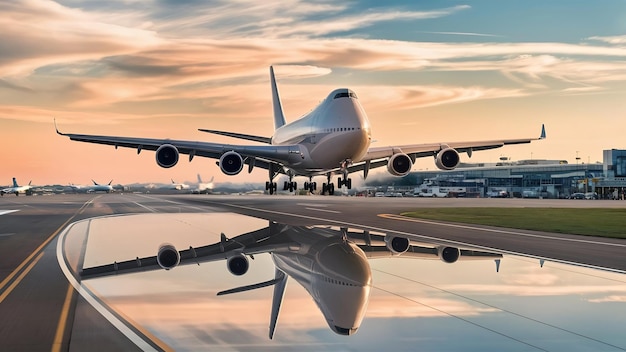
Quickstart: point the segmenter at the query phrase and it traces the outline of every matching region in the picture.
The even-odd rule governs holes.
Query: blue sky
[[[212,161],[199,159],[167,170],[158,168],[151,156],[70,142],[54,134],[51,122],[55,116],[62,130],[70,132],[233,142],[199,133],[196,128],[235,130],[243,133],[271,135],[271,103],[269,97],[268,67],[274,64],[288,121],[306,113],[333,89],[346,86],[356,91],[369,115],[377,145],[530,137],[537,135],[542,122],[548,127],[548,141],[475,154],[471,161],[496,161],[502,154],[515,159],[566,159],[573,163],[577,150],[583,160],[600,161],[603,149],[620,148],[625,129],[623,96],[626,90],[626,1],[543,1],[521,2],[497,1],[378,2],[234,1],[146,1],[124,0],[103,2],[27,0],[0,3],[0,112],[5,146],[0,156],[10,166],[0,171],[0,185],[14,176],[43,184],[57,182],[87,183],[91,178],[115,179],[123,183],[142,181],[194,180],[196,174],[215,175],[218,182],[262,182],[266,176],[261,170],[231,178],[221,174]],[[431,160],[420,160],[415,169],[434,168]],[[35,142],[48,147],[34,154],[29,151]],[[71,156],[59,161],[57,155]]]

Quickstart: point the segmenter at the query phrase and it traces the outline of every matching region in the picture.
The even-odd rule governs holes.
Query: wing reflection
[[[273,337],[289,276],[304,287],[318,307],[331,330],[340,335],[352,335],[359,329],[365,314],[372,285],[372,276],[368,259],[399,257],[403,258],[438,259],[448,263],[466,259],[500,259],[500,254],[453,247],[435,244],[417,243],[405,238],[355,229],[317,226],[294,226],[270,222],[268,226],[230,238],[222,234],[219,242],[208,245],[179,250],[169,243],[160,246],[155,256],[139,258],[98,266],[83,268],[81,272],[82,279],[162,269],[171,270],[177,266],[224,260],[230,273],[234,275],[243,275],[248,271],[250,258],[257,254],[269,253],[275,265],[275,277],[271,280],[221,291],[218,295],[234,294],[269,286],[274,286],[269,332],[269,338]]]

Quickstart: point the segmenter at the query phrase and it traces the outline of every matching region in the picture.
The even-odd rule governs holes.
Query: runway
[[[306,225],[319,225],[326,224],[359,228],[418,239],[426,239],[453,245],[470,245],[481,248],[493,248],[506,253],[518,253],[528,257],[558,262],[582,265],[620,273],[626,272],[626,263],[623,258],[626,241],[473,226],[455,225],[426,221],[402,219],[396,216],[400,212],[423,207],[443,206],[574,207],[622,207],[624,202],[550,200],[490,199],[422,199],[268,196],[237,196],[104,194],[100,195],[66,195],[19,197],[3,197],[0,201],[0,280],[0,345],[11,351],[120,350],[135,350],[139,349],[79,296],[68,283],[58,266],[55,250],[57,234],[69,223],[92,217],[134,213],[200,213],[229,211],[289,224]]]

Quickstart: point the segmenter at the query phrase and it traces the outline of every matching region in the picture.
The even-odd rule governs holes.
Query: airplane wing
[[[62,133],[57,129],[56,132],[60,135],[68,137],[72,140],[76,141],[107,145],[111,145],[116,148],[121,147],[136,149],[138,154],[143,150],[150,150],[155,151],[160,147],[167,144],[175,147],[180,154],[189,155],[190,161],[196,156],[218,159],[225,153],[231,151],[235,151],[245,158],[244,163],[250,166],[260,167],[264,169],[272,169],[277,172],[282,172],[282,168],[276,166],[283,164],[297,165],[301,162],[305,152],[300,145],[283,145],[279,146],[271,145],[241,145],[223,144],[181,140],[141,138],[109,136]]]
[[[365,156],[362,160],[365,161],[380,159],[390,157],[399,152],[404,153],[414,158],[432,156],[441,150],[449,147],[454,149],[459,153],[466,153],[471,157],[472,152],[499,148],[505,145],[524,144],[537,140],[541,140],[546,138],[545,126],[542,125],[541,135],[537,138],[509,139],[484,141],[462,142],[440,143],[419,144],[370,148]]]
[[[223,233],[220,242],[200,247],[190,247],[186,249],[178,251],[180,257],[180,261],[178,265],[189,265],[228,259],[230,257],[236,255],[252,255],[261,253],[282,251],[283,250],[292,250],[298,248],[298,244],[291,242],[286,242],[277,235],[276,231],[281,231],[275,228],[276,224],[271,223],[270,226],[229,239]],[[80,274],[82,279],[87,279],[106,276],[158,270],[163,270],[157,260],[157,256],[149,256],[151,257],[136,258],[124,261],[118,262],[92,267],[83,268]]]
[[[408,246],[405,252],[399,253],[394,253],[387,247],[386,243],[387,235],[373,234],[366,231],[351,231],[347,229],[343,229],[343,234],[358,245],[369,259],[386,258],[393,257],[398,258],[431,259],[441,259],[445,262],[455,262],[460,259],[464,261],[471,260],[494,259],[502,258],[502,254],[466,248],[462,249],[442,244],[431,243],[425,244],[413,242],[407,242]]]

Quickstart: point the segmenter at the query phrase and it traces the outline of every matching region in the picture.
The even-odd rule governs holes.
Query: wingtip
[[[542,124],[542,126],[541,133],[539,138],[540,140],[545,139],[546,139],[546,135],[545,124]]]

